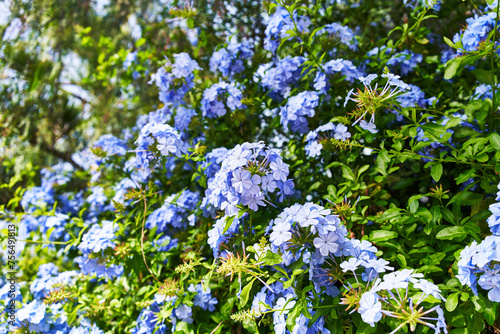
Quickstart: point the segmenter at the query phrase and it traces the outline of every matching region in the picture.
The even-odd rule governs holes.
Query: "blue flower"
[[[16,312],[17,320],[22,322],[26,320],[31,324],[41,324],[45,317],[45,314],[47,307],[44,303],[37,300],[33,300],[33,301],[26,305]]]
[[[289,183],[287,179],[288,171],[287,165],[283,163],[282,159],[274,150],[266,149],[264,143],[249,144],[251,143],[244,143],[227,152],[225,159],[222,161],[220,170],[211,178],[207,182],[208,187],[205,194],[209,203],[217,208],[225,210],[227,215],[232,216],[236,215],[238,211],[236,205],[241,204],[246,205],[253,210],[257,212],[258,206],[264,206],[265,195],[271,190],[279,189],[279,191],[289,194],[294,183]],[[266,181],[265,187],[262,187],[262,180],[265,175],[272,176],[275,180],[279,179],[275,188],[269,186],[269,179],[265,179]]]
[[[303,57],[287,57],[277,61],[275,65],[271,63],[261,65],[257,71],[254,80],[258,82],[263,87],[270,91],[270,96],[275,99],[280,100],[289,96],[292,88],[304,75],[302,65],[307,60]]]
[[[145,171],[151,171],[151,165],[155,158],[155,153],[150,149],[155,146],[162,156],[168,156],[172,154],[178,157],[187,152],[187,146],[182,139],[180,133],[167,124],[161,124],[153,122],[152,123],[148,123],[142,128],[139,136],[136,142],[137,146],[136,153],[136,166]]]
[[[356,50],[358,43],[355,37],[353,30],[346,26],[342,26],[341,24],[336,23],[332,23],[326,25],[315,34],[318,36],[325,34],[327,34],[331,37],[337,37],[340,41],[342,43],[348,46],[352,50]]]
[[[243,96],[241,91],[234,82],[229,84],[222,81],[211,86],[204,91],[202,101],[202,114],[204,117],[215,118],[223,116],[226,114],[228,108],[232,111],[246,108],[246,106],[242,104],[242,100]]]
[[[489,32],[494,28],[495,24],[496,13],[491,12],[481,16],[475,16],[467,19],[467,27],[461,35],[457,35],[461,41],[465,51],[471,52],[476,51],[480,43],[485,40]]]
[[[101,149],[104,152],[109,156],[115,155],[122,156],[126,154],[127,150],[127,146],[125,141],[118,138],[110,134],[107,134],[102,136],[94,143],[93,147]]]
[[[194,110],[180,106],[176,108],[176,113],[174,119],[174,124],[175,128],[179,131],[185,131],[188,127],[191,121],[192,117],[196,115],[196,111]]]
[[[112,221],[106,221],[106,220],[102,222],[102,228],[97,224],[91,226],[91,227],[87,233],[83,235],[82,240],[78,248],[83,254],[87,254],[96,253],[103,251],[108,248],[115,248],[115,243],[111,240],[115,239],[115,232],[118,228],[118,225],[113,223]]]
[[[370,121],[368,124],[365,120],[361,120],[359,124],[361,128],[370,132],[374,134],[378,132],[378,131],[376,128],[375,124]]]
[[[412,51],[406,50],[395,54],[387,61],[387,65],[392,66],[394,68],[399,67],[401,75],[406,75],[417,67],[418,63],[422,63],[423,57],[421,54],[414,54]]]
[[[364,322],[368,323],[372,327],[374,327],[376,322],[380,321],[382,317],[382,305],[377,294],[373,292],[365,292],[361,297],[359,304],[358,312],[360,313],[362,318]]]
[[[338,238],[339,238],[337,234],[332,232],[331,232],[327,234],[321,234],[317,237],[315,238],[313,242],[315,247],[320,251],[321,255],[325,257],[329,255],[330,253],[334,253],[338,250],[339,246],[337,242]]]
[[[286,9],[282,7],[276,7],[275,12],[271,16],[265,31],[264,49],[268,50],[274,53],[278,48],[281,39],[284,38],[289,37],[288,30],[294,30],[294,22],[296,23],[298,31],[304,33],[310,32],[308,28],[311,23],[310,19],[305,16],[298,16],[295,10],[293,13],[294,21],[292,19]]]
[[[160,91],[159,97],[161,102],[167,105],[181,103],[184,97],[190,89],[194,87],[194,71],[200,69],[196,61],[191,59],[187,53],[174,54],[175,62],[170,67],[170,72],[168,72],[166,68],[162,67],[156,73],[151,76],[150,84],[154,82]]]
[[[357,78],[363,75],[363,73],[355,67],[353,63],[349,60],[339,59],[334,59],[324,64],[321,71],[318,71],[314,80],[314,88],[321,94],[326,94],[330,87],[330,80],[336,73],[340,73],[343,76],[345,76],[345,80],[352,82]]]
[[[90,259],[85,256],[83,257],[77,257],[74,261],[80,266],[82,274],[87,275],[96,276],[99,278],[105,277],[108,278],[113,278],[117,276],[121,276],[123,273],[123,267],[118,265],[113,264],[109,266],[109,267],[105,265],[98,262],[98,259]]]
[[[222,48],[214,52],[210,60],[210,70],[215,73],[218,71],[221,72],[222,76],[231,78],[244,70],[244,65],[243,60],[253,57],[253,48],[247,40],[241,43],[235,43],[233,37],[227,48]]]
[[[428,103],[428,101],[425,97],[425,93],[417,86],[410,84],[409,83],[410,90],[397,97],[397,100],[401,106],[402,107],[404,108],[409,107],[415,107],[415,105],[417,105],[421,107],[425,107]]]
[[[317,93],[313,91],[306,91],[300,93],[297,95],[290,98],[285,106],[280,109],[281,124],[285,127],[289,127],[294,132],[305,133],[308,129],[308,122],[306,117],[313,117],[315,114],[315,109],[319,103],[319,97]]]
[[[51,187],[32,187],[25,192],[21,201],[21,205],[25,211],[31,213],[38,209],[42,209],[49,206],[53,204],[54,198],[54,193]]]
[[[193,304],[200,307],[204,310],[208,310],[212,313],[215,309],[215,306],[218,302],[216,298],[212,297],[210,287],[204,290],[202,284],[197,284],[196,287],[191,284],[187,289],[192,292],[197,292],[193,300]]]

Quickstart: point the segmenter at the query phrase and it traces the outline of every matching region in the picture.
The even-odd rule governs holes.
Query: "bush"
[[[249,34],[252,22],[225,24],[224,19],[213,23],[227,43],[216,46],[206,40],[207,18],[188,4],[173,14],[186,18],[187,29],[198,36],[183,52],[157,58],[146,38],[129,50],[123,49],[98,75],[113,77],[123,87],[146,78],[158,95],[158,106],[142,105],[156,110],[138,117],[135,127],[123,129],[120,135],[105,134],[88,147],[51,167],[13,172],[11,159],[3,162],[9,181],[2,186],[10,198],[3,208],[1,306],[0,334],[15,329],[24,333],[349,333],[430,332],[477,333],[497,331],[500,288],[500,157],[498,73],[498,2],[467,4],[460,1],[327,1],[318,3],[281,1],[265,4],[265,31]],[[139,94],[129,87],[129,98],[137,103]],[[224,4],[229,13],[239,5]]]

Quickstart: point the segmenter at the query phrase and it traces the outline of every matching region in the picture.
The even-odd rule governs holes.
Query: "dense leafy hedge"
[[[145,39],[101,62],[102,77],[113,76],[137,104],[133,83],[147,78],[159,100],[150,113],[139,116],[134,126],[123,130],[120,135],[104,134],[89,147],[71,155],[71,163],[62,161],[39,172],[28,165],[2,186],[11,195],[2,209],[2,260],[0,334],[14,330],[24,333],[367,333],[426,332],[476,333],[497,331],[500,296],[500,153],[498,81],[498,2],[472,3],[457,1],[328,1],[315,3],[280,1],[258,8],[265,18],[262,35],[239,32],[223,18],[213,24],[225,29],[226,42],[208,54],[203,17],[189,4],[173,13],[185,19],[184,33],[195,34],[190,48],[162,59]],[[224,4],[228,12],[238,9],[231,4]],[[4,168],[9,169],[13,163],[5,159]],[[83,38],[91,29],[80,31]]]

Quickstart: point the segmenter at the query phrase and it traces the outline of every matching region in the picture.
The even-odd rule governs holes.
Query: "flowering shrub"
[[[14,190],[12,198],[2,208],[2,270],[0,278],[0,334],[15,329],[23,333],[310,333],[487,333],[499,328],[500,276],[500,130],[498,88],[498,2],[489,0],[453,16],[455,1],[359,1],[289,2],[265,3],[267,15],[261,38],[248,38],[228,28],[225,45],[200,45],[207,26],[192,19],[197,9],[189,7],[178,15],[189,16],[189,33],[200,37],[183,51],[165,59],[152,56],[146,41],[123,54],[121,66],[129,67],[125,78],[112,71],[119,83],[148,77],[151,90],[158,93],[158,104],[121,133],[104,134],[86,148],[73,154],[75,166],[63,161],[36,174],[26,169],[2,187]],[[148,58],[148,75],[140,61]],[[130,101],[141,99],[130,91]],[[388,15],[393,9],[402,16]]]

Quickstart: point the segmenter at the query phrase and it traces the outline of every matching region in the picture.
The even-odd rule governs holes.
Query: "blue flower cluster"
[[[277,61],[275,65],[271,63],[261,65],[257,71],[256,79],[261,86],[269,90],[271,97],[280,100],[289,96],[292,88],[303,76],[302,69],[303,71],[302,65],[306,59],[302,57],[287,57]]]
[[[43,299],[47,294],[56,289],[56,286],[60,285],[67,286],[73,284],[75,280],[78,273],[77,271],[67,271],[59,273],[59,268],[51,263],[39,265],[37,276],[33,281],[30,286],[30,290],[35,299]]]
[[[102,227],[97,224],[91,226],[87,233],[83,235],[82,240],[78,247],[78,248],[84,255],[88,255],[94,253],[98,253],[103,251],[109,247],[112,248],[116,245],[112,240],[115,239],[115,233],[119,226],[111,221],[102,221]]]
[[[430,295],[443,300],[438,287],[429,281],[422,279],[423,275],[413,273],[413,270],[405,269],[398,272],[385,274],[381,280],[378,276],[395,268],[388,266],[389,262],[376,256],[377,249],[365,240],[361,241],[347,238],[347,229],[336,215],[331,214],[331,210],[312,203],[301,205],[297,204],[284,210],[277,218],[270,222],[267,231],[271,245],[264,248],[254,246],[259,258],[268,251],[278,254],[283,258],[282,269],[292,273],[292,263],[300,260],[304,262],[303,269],[309,271],[309,278],[313,283],[315,291],[314,298],[324,298],[323,293],[334,298],[340,294],[335,278],[329,279],[328,274],[332,264],[337,264],[345,274],[352,273],[358,283],[356,288],[348,283],[343,283],[346,289],[341,304],[350,305],[349,294],[361,296],[357,310],[364,321],[372,326],[381,319],[383,314],[398,318],[401,309],[392,309],[391,305],[402,306],[409,303],[411,308],[416,307]],[[256,316],[269,309],[273,309],[274,329],[275,333],[286,333],[286,322],[288,311],[292,309],[297,299],[293,288],[284,289],[280,281],[265,287],[253,298],[252,309]],[[438,333],[443,329],[446,333],[446,325],[441,307],[435,306],[424,313],[437,312],[437,318],[426,318],[426,320],[436,320],[436,324],[426,323]],[[293,332],[307,333],[307,319],[298,317]],[[408,295],[409,282],[413,284],[413,288],[422,292],[417,300],[412,302]],[[398,293],[399,298],[395,304],[388,301],[396,296],[392,291],[398,288],[407,289],[404,298]],[[322,322],[318,321],[320,328],[313,329],[310,333],[322,333]],[[359,268],[363,268],[360,281],[358,278]],[[306,236],[309,241],[304,242]]]
[[[475,294],[477,294],[477,284],[479,283],[480,287],[488,291],[488,297],[491,301],[500,302],[500,255],[500,237],[496,236],[487,236],[481,243],[474,242],[462,250],[460,254],[460,259],[458,263],[458,278],[462,284],[470,287]],[[478,273],[480,276],[478,280]]]
[[[124,156],[127,151],[127,146],[125,141],[114,136],[110,134],[107,134],[100,137],[94,144],[94,148],[98,148],[108,156],[118,155],[119,156]],[[103,161],[100,159],[96,159],[99,164]]]
[[[112,240],[116,238],[115,233],[119,226],[111,221],[102,221],[102,227],[97,224],[92,225],[88,232],[83,235],[82,240],[78,248],[84,255],[75,259],[75,262],[80,266],[81,270],[84,275],[95,275],[98,277],[106,277],[110,278],[116,276],[120,276],[123,272],[123,268],[124,267],[112,264],[108,267],[105,263],[105,256],[104,251],[109,248],[114,248],[116,243]],[[90,257],[93,253],[98,254],[98,257]]]
[[[490,205],[489,209],[492,214],[488,219],[488,224],[493,234],[494,235],[486,237],[479,245],[475,240],[471,245],[465,247],[460,254],[460,259],[458,263],[458,277],[461,283],[470,287],[477,296],[477,283],[483,289],[488,291],[488,297],[491,301],[500,302],[500,202],[500,190],[496,198],[497,202]],[[500,189],[500,183],[498,187]]]
[[[278,281],[262,289],[254,298],[252,304],[252,310],[256,315],[269,310],[274,310],[273,315],[274,334],[285,334],[289,333],[298,334],[330,334],[331,332],[326,328],[323,316],[318,317],[315,322],[310,324],[311,320],[307,318],[302,314],[295,319],[292,332],[288,331],[286,323],[290,312],[296,304],[297,295],[293,288],[284,288],[283,283]],[[316,311],[311,308],[307,310],[313,317]],[[307,294],[312,298],[317,298],[310,292]]]
[[[266,28],[265,32],[264,49],[268,50],[274,53],[277,50],[282,38],[289,37],[288,30],[294,30],[296,23],[297,29],[302,33],[310,32],[308,28],[311,23],[310,19],[306,16],[299,16],[295,10],[293,14],[293,21],[286,9],[282,7],[276,7],[275,12],[271,16]]]
[[[205,193],[208,203],[219,209],[225,210],[226,215],[230,217],[237,215],[239,211],[238,205],[246,206],[254,211],[258,211],[258,206],[266,206],[265,202],[269,203],[265,195],[278,190],[277,196],[281,202],[285,195],[290,195],[294,186],[293,180],[288,179],[289,171],[288,166],[275,150],[267,148],[263,142],[257,143],[245,143],[237,146],[227,152],[219,170],[207,183],[207,189]]]
[[[483,84],[481,84],[476,87],[474,92],[473,97],[477,99],[483,98],[487,98],[492,99],[493,92],[492,91],[492,87],[489,85]]]
[[[227,108],[232,111],[246,108],[246,106],[242,104],[242,99],[243,97],[242,92],[235,82],[229,83],[223,81],[212,85],[203,92],[202,107],[202,116],[204,117],[215,118],[223,116],[227,113]]]
[[[242,72],[245,68],[243,59],[250,59],[253,55],[253,46],[247,41],[240,43],[235,43],[232,39],[227,48],[222,48],[214,52],[210,60],[210,70],[215,73],[220,72],[222,76],[232,78],[237,74]]]
[[[453,42],[457,43],[457,42],[461,41],[464,50],[468,52],[476,51],[480,43],[485,40],[489,33],[495,26],[496,13],[491,12],[481,16],[474,15],[476,16],[467,19],[467,26],[465,30],[460,34],[457,33],[453,38]]]
[[[154,82],[159,89],[160,93],[159,94],[160,101],[167,105],[180,103],[189,90],[194,87],[194,71],[201,69],[195,60],[191,59],[187,53],[174,54],[175,63],[170,65],[169,72],[164,66],[158,69],[157,73],[152,74],[150,84]]]
[[[206,175],[207,179],[213,178],[220,169],[222,163],[226,157],[228,153],[228,148],[221,147],[213,150],[207,154],[206,153],[205,160],[201,166],[204,170],[204,174]]]
[[[406,75],[411,72],[416,68],[418,64],[422,62],[423,58],[422,54],[416,54],[409,50],[405,50],[403,51],[392,55],[390,59],[388,59],[386,64],[391,67],[392,70],[399,70],[399,74]],[[384,53],[388,57],[394,49],[387,47],[378,48],[380,47],[375,47],[374,49],[370,50],[367,54],[368,57],[375,57],[378,61],[381,57],[380,53]]]
[[[326,34],[330,37],[335,38],[339,38],[340,42],[348,46],[352,50],[356,50],[358,45],[355,35],[354,31],[348,27],[335,22],[330,24],[326,25],[316,33],[316,36],[320,36]]]
[[[417,67],[418,64],[422,62],[423,58],[422,54],[416,54],[409,50],[405,50],[405,51],[395,54],[387,61],[387,65],[392,67],[394,69],[399,69],[399,71],[402,75],[406,75]]]
[[[401,107],[405,108],[410,107],[415,107],[416,104],[420,107],[426,107],[429,103],[429,99],[425,99],[425,93],[417,86],[412,84],[408,84],[410,89],[397,97],[397,100]]]
[[[331,122],[320,126],[316,129],[309,132],[306,137],[306,145],[305,147],[306,155],[312,158],[319,156],[323,147],[321,140],[335,139],[344,141],[350,138],[351,134],[348,130],[347,126],[340,124],[336,125]]]
[[[304,133],[308,131],[308,122],[306,117],[313,117],[315,114],[315,109],[319,104],[319,97],[317,93],[313,91],[304,91],[288,99],[287,103],[284,107],[280,107],[280,115],[281,123],[285,128],[289,127],[293,132]]]
[[[168,124],[161,124],[152,122],[154,123],[148,123],[141,129],[140,134],[136,142],[136,166],[146,172],[150,172],[151,168],[151,163],[158,157],[155,151],[156,150],[163,156],[175,155],[175,156],[179,157],[188,150],[187,149],[186,145],[178,131],[177,131]]]
[[[32,213],[37,209],[42,209],[47,207],[53,204],[54,200],[54,192],[51,186],[44,186],[46,187],[40,186],[42,187],[33,187],[29,189],[25,192],[21,201],[21,205],[25,211],[25,212]]]
[[[215,305],[218,305],[218,300],[214,297],[213,297],[211,293],[211,289],[207,286],[205,290],[203,285],[199,283],[195,286],[192,284],[188,287],[188,291],[196,293],[193,299],[193,304],[205,310],[212,312],[215,310]]]
[[[197,207],[200,197],[199,193],[191,191],[187,189],[179,193],[171,195],[166,198],[163,205],[158,209],[157,209],[150,214],[146,222],[146,228],[150,229],[157,228],[157,233],[165,233],[169,231],[169,225],[175,229],[184,229],[189,225],[194,225],[194,216],[191,218],[191,214]]]
[[[48,305],[42,300],[48,292],[53,291],[59,286],[73,284],[77,273],[73,271],[57,274],[58,268],[50,264],[45,265],[41,265],[37,277],[33,283],[31,288],[35,298],[30,302],[25,303],[16,313],[15,326],[19,329],[30,333],[51,334],[81,334],[85,333],[98,334],[105,334],[95,324],[91,325],[89,320],[85,318],[82,319],[79,327],[71,327],[68,323],[68,317],[63,308],[63,303],[59,302],[54,304]],[[0,333],[8,333],[3,329],[0,325]],[[43,289],[38,289],[43,285]]]
[[[181,132],[186,131],[188,128],[192,118],[197,114],[195,110],[181,106],[178,106],[175,111],[174,121],[174,125],[175,129]]]
[[[363,75],[363,72],[359,71],[350,60],[338,59],[334,59],[324,64],[322,71],[318,72],[314,80],[314,88],[321,94],[326,94],[330,87],[330,80],[332,76],[339,72],[342,76],[345,76],[345,80],[352,82],[359,77]]]
[[[489,209],[492,214],[488,219],[487,221],[491,231],[495,236],[500,236],[500,191],[498,191],[496,198],[497,202],[490,205]],[[500,190],[500,185],[499,183],[498,188]]]

